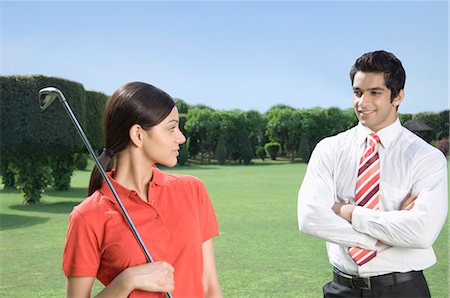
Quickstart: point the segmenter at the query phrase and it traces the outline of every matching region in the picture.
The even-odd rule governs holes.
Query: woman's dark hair
[[[404,88],[406,77],[405,71],[400,60],[393,55],[392,53],[384,51],[376,51],[372,52],[366,53],[357,59],[350,72],[351,83],[353,84],[355,74],[359,71],[364,72],[374,72],[383,73],[387,88],[391,90],[391,103],[394,98],[398,96],[399,92]]]
[[[140,82],[132,82],[124,85],[114,92],[106,105],[103,117],[103,128],[105,143],[105,148],[99,158],[100,161],[105,171],[111,171],[113,164],[113,157],[124,149],[130,144],[129,131],[133,125],[138,124],[144,129],[148,129],[162,122],[170,113],[175,106],[175,103],[171,96],[159,89],[151,85]],[[103,178],[96,166],[91,174],[88,192],[88,196],[92,194],[101,187]]]

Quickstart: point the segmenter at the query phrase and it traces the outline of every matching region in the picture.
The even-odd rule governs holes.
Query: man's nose
[[[369,100],[369,96],[365,93],[361,93],[363,94],[359,97],[358,101],[358,105],[361,105],[359,106],[366,104]]]

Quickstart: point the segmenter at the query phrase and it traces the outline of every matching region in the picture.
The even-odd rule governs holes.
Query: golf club
[[[146,247],[136,228],[117,193],[101,165],[93,149],[84,132],[77,119],[73,113],[65,97],[62,92],[58,89],[54,87],[47,87],[39,90],[39,98],[40,108],[44,110],[49,107],[56,98],[61,102],[76,128],[90,154],[94,158],[96,165],[107,184],[114,196],[121,209],[123,214],[128,222],[130,228],[143,251],[146,257],[148,263],[150,263],[154,261]],[[167,291],[167,297],[172,298],[172,294]]]

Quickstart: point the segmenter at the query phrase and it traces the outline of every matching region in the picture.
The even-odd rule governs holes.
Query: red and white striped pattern
[[[355,192],[355,203],[359,206],[376,210],[379,209],[380,197],[379,184],[380,186],[380,170],[379,157],[377,149],[380,138],[375,134],[370,134],[367,138],[367,145],[363,156],[361,157]],[[376,256],[376,251],[367,250],[357,247],[351,247],[349,250],[349,254],[356,263],[356,264],[360,266],[368,262]]]

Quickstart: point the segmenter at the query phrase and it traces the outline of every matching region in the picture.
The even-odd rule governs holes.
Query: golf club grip
[[[129,226],[133,233],[138,243],[146,256],[147,262],[152,263],[153,259],[150,254],[145,245],[136,228],[112,184],[111,183],[95,153],[82,128],[77,119],[73,113],[67,101],[63,94],[60,100],[76,128],[90,154],[94,158],[96,165],[113,194],[121,209],[123,214],[125,217]],[[172,294],[168,291],[166,294],[168,298],[173,298]]]

